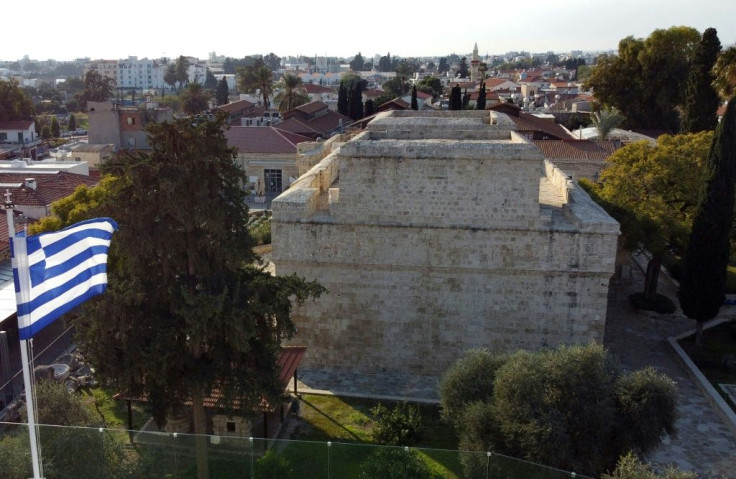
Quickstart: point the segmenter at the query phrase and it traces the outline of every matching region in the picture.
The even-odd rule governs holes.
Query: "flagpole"
[[[41,479],[41,460],[39,452],[39,444],[37,439],[36,430],[35,414],[33,402],[33,394],[28,351],[28,339],[20,339],[20,347],[24,385],[26,396],[27,422],[29,434],[33,472],[33,479]],[[10,192],[6,188],[4,208],[6,212],[8,227],[9,239],[15,252],[13,262],[17,262],[18,254],[22,254],[25,258],[24,262],[27,263],[27,259],[25,237],[20,237],[16,238],[14,220],[13,216],[14,206],[10,198]],[[26,268],[18,268],[18,275],[23,275],[28,282],[27,266]]]

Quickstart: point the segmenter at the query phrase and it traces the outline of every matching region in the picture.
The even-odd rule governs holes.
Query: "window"
[[[135,118],[133,117],[127,117],[127,124],[130,125],[135,125]]]
[[[226,428],[227,432],[231,433],[235,433],[236,429],[236,425],[234,421],[227,421],[226,426]]]

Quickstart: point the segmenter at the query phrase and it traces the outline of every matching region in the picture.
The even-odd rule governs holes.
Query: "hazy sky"
[[[736,2],[732,0],[620,0],[616,1],[584,0],[528,0],[524,2],[467,2],[386,0],[311,2],[288,0],[265,2],[218,0],[203,2],[165,2],[161,0],[129,0],[121,2],[37,0],[19,10],[17,21],[10,19],[6,8],[0,36],[0,60],[17,60],[26,55],[35,60],[69,60],[81,57],[115,59],[133,56],[153,58],[185,55],[207,58],[209,52],[238,58],[252,54],[353,56],[360,51],[364,57],[388,53],[404,57],[470,53],[476,41],[481,55],[523,50],[532,52],[616,49],[619,40],[630,35],[643,39],[654,30],[679,25],[692,26],[701,32],[707,27],[715,27],[723,45],[736,43]]]

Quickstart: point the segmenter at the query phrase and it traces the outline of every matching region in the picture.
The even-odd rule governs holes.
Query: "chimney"
[[[37,189],[37,184],[35,178],[26,178],[25,181],[25,186],[30,189],[35,190]]]

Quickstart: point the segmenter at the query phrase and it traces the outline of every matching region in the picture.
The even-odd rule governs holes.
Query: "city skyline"
[[[29,22],[7,22],[0,51],[0,60],[18,60],[27,55],[30,59],[67,61],[79,58],[102,59],[175,57],[183,55],[206,59],[211,52],[235,58],[272,52],[281,57],[299,55],[312,56],[351,57],[359,52],[366,58],[389,53],[403,57],[441,56],[453,53],[467,54],[477,42],[480,55],[504,53],[510,51],[544,52],[595,51],[615,50],[620,40],[628,35],[645,39],[653,30],[683,25],[702,31],[709,27],[715,27],[724,46],[736,43],[736,3],[725,0],[684,1],[680,0],[620,1],[614,6],[579,0],[556,3],[538,0],[527,1],[522,9],[485,8],[486,18],[478,18],[478,8],[472,7],[447,11],[377,0],[357,8],[311,5],[308,10],[292,0],[280,3],[276,12],[262,12],[250,5],[228,2],[213,4],[213,9],[206,14],[186,8],[176,11],[159,2],[130,1],[111,14],[108,8],[102,15],[99,4],[83,0],[73,5],[41,0],[33,5],[43,14]],[[223,18],[220,22],[194,23],[191,19]]]

